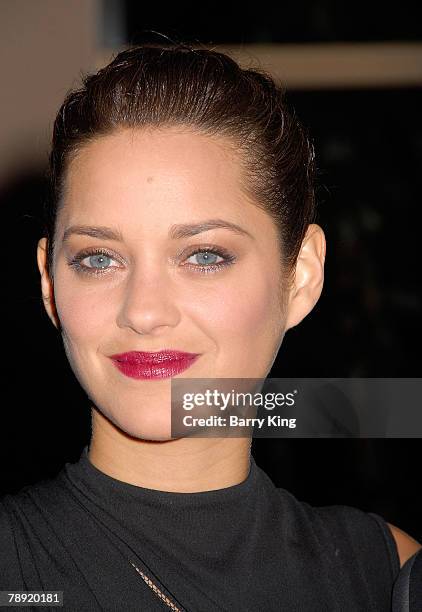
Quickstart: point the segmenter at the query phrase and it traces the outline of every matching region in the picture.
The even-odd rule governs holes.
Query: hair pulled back
[[[229,138],[239,154],[245,183],[242,187],[255,204],[267,212],[276,223],[281,250],[281,264],[286,278],[293,272],[306,229],[315,218],[314,149],[305,129],[287,105],[283,88],[275,83],[269,74],[259,69],[242,69],[235,60],[224,53],[177,43],[172,45],[143,44],[123,50],[106,66],[94,74],[84,76],[82,87],[68,93],[55,118],[48,173],[49,189],[44,210],[47,241],[47,268],[52,277],[56,221],[63,197],[67,169],[70,161],[84,145],[97,138],[122,128],[142,128],[181,125],[202,133]]]

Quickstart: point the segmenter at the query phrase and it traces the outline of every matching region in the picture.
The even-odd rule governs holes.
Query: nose
[[[117,325],[121,328],[127,327],[139,334],[148,334],[157,333],[159,329],[177,326],[180,319],[180,312],[177,306],[176,291],[171,279],[166,271],[157,265],[153,267],[139,269],[133,272],[126,285],[124,296],[117,318]]]

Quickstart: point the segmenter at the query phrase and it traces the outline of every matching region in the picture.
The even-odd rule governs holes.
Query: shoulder
[[[422,548],[422,545],[417,541],[399,528],[389,523],[386,523],[390,530],[395,541],[400,561],[400,567],[402,567],[406,561],[418,551]]]
[[[396,578],[400,569],[400,560],[396,543],[391,531],[383,518],[377,514],[370,512],[366,512],[358,508],[346,505],[312,506],[304,504],[308,517],[311,521],[315,535],[328,552],[335,555],[338,560],[342,558],[346,566],[354,565],[357,571],[366,575],[372,572],[374,567],[374,561],[376,559],[377,579],[384,584],[391,584]]]
[[[24,589],[21,572],[13,525],[13,518],[3,502],[6,497],[0,498],[0,589]]]
[[[330,537],[334,542],[338,539],[343,539],[346,534],[353,547],[361,552],[366,548],[366,554],[373,559],[375,558],[379,561],[382,549],[387,549],[387,554],[393,574],[397,574],[399,570],[409,558],[415,554],[422,546],[419,542],[402,530],[386,521],[383,517],[375,513],[363,511],[357,508],[347,506],[337,505],[336,506],[314,507],[313,510],[320,519],[324,521],[327,526],[331,531]]]
[[[24,590],[23,581],[23,568],[33,563],[32,554],[41,550],[40,542],[53,541],[54,535],[54,529],[59,530],[63,513],[66,509],[66,500],[60,497],[61,490],[56,477],[24,486],[18,491],[0,496],[0,590]],[[64,508],[61,516],[56,510],[57,505]]]

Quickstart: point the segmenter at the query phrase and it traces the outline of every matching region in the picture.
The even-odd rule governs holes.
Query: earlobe
[[[324,267],[326,251],[326,246],[325,235],[321,227],[316,224],[310,224],[305,235],[297,261],[294,279],[289,298],[285,331],[301,322],[306,315],[311,311],[317,302],[321,294],[324,280]]]
[[[37,261],[38,267],[41,277],[41,286],[42,298],[46,312],[56,328],[59,329],[57,313],[54,302],[54,294],[52,281],[48,273],[46,264],[47,260],[47,239],[44,237],[39,240],[37,248]]]

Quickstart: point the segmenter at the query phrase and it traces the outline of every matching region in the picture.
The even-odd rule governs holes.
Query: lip
[[[172,377],[188,369],[201,354],[190,353],[174,350],[166,349],[158,352],[152,352],[134,351],[118,354],[111,355],[110,358],[115,366],[126,376],[137,379],[160,379]]]

